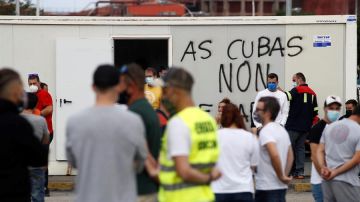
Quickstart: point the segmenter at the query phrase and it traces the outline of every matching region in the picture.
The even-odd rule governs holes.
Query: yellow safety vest
[[[211,169],[214,167],[219,155],[219,150],[217,140],[217,127],[214,119],[207,113],[196,107],[190,107],[183,110],[174,116],[182,119],[191,132],[191,150],[188,157],[192,167],[197,169],[206,174],[210,173]],[[159,202],[211,202],[215,200],[210,185],[206,184],[198,184],[186,182],[177,174],[174,161],[172,159],[168,159],[168,151],[167,144],[168,132],[166,129],[162,142],[162,148],[160,154],[160,162],[161,168],[159,177],[161,184],[159,194]]]

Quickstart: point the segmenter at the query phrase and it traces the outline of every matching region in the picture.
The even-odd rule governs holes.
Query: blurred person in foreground
[[[24,107],[25,97],[23,88],[23,84],[18,73],[8,68],[2,68],[0,71],[0,126],[1,130],[0,153],[0,160],[2,163],[0,167],[0,201],[4,201],[29,202],[31,198],[31,191],[29,171],[28,166],[39,167],[47,165],[47,150],[43,147],[38,139],[34,135],[34,130],[28,121],[19,114]]]
[[[358,176],[360,169],[359,165],[360,161],[360,106],[356,106],[351,116],[340,121],[335,122],[326,127],[320,140],[320,143],[317,150],[317,158],[321,171],[321,175],[324,180],[321,183],[324,202],[331,202],[336,201],[343,202],[358,202],[360,198],[360,180]]]
[[[159,119],[156,113],[150,104],[146,99],[144,93],[144,88],[145,76],[144,71],[138,64],[133,63],[122,67],[120,70],[121,78],[121,88],[122,92],[120,95],[121,98],[127,98],[122,100],[122,104],[127,104],[129,110],[139,115],[140,116],[145,127],[145,135],[148,152],[147,159],[145,163],[145,169],[137,175],[137,184],[138,202],[156,202],[158,189],[158,181],[157,177],[158,173],[158,164],[157,160],[160,152],[161,134]]]
[[[49,143],[49,132],[47,126],[46,120],[42,116],[34,115],[34,110],[36,110],[36,106],[38,101],[37,96],[33,93],[27,93],[27,105],[23,111],[21,115],[31,124],[34,130],[34,133],[37,139],[42,143],[45,148]],[[31,196],[32,202],[44,202],[45,194],[45,171],[46,167],[30,167],[31,185]]]
[[[321,167],[320,167],[316,157],[318,146],[320,142],[323,132],[328,125],[338,120],[340,116],[340,112],[342,104],[340,97],[333,95],[326,97],[324,105],[324,110],[325,114],[323,119],[322,119],[316,124],[310,130],[308,138],[310,143],[311,154],[312,166],[311,174],[311,178],[310,182],[312,187],[312,192],[315,202],[323,202],[323,195],[321,187],[322,179],[320,175],[321,171]]]
[[[246,131],[244,121],[237,106],[231,103],[225,105],[222,110],[221,123],[223,128],[218,131],[218,138],[220,150],[220,156],[217,165],[222,174],[221,178],[212,183],[212,188],[215,194],[216,202],[254,202],[254,191],[253,172],[258,164],[259,158],[259,147],[257,139],[252,133]]]
[[[260,151],[260,158],[255,177],[256,181],[256,185],[255,202],[270,202],[274,201],[279,202],[285,202],[288,185],[292,179],[289,175],[292,165],[294,159],[290,139],[285,128],[275,121],[280,109],[279,101],[273,97],[261,97],[259,100],[255,110],[254,119],[262,124],[263,126],[259,133]]]
[[[221,176],[219,170],[214,167],[219,155],[219,150],[217,140],[217,128],[215,120],[207,113],[195,106],[191,94],[194,81],[190,73],[183,69],[172,67],[164,77],[163,100],[164,105],[171,114],[175,114],[169,121],[163,138],[160,156],[160,172],[159,176],[160,180],[159,202],[207,202],[214,201],[215,198],[210,186],[211,182],[217,179]]]
[[[70,117],[67,123],[66,134],[67,135],[66,148],[68,160],[73,167],[78,169],[78,174],[76,177],[76,197],[75,201],[80,202],[132,202],[136,201],[136,182],[135,177],[136,173],[142,170],[144,160],[146,159],[145,128],[139,116],[129,111],[119,108],[116,104],[120,90],[119,74],[117,69],[110,65],[101,65],[95,71],[93,77],[93,89],[96,95],[96,105]]]

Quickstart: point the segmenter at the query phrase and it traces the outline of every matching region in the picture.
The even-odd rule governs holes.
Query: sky
[[[40,7],[46,11],[63,12],[70,12],[82,10],[90,3],[92,2],[96,2],[96,0],[39,0],[40,2]],[[37,0],[32,0],[33,3],[36,4]],[[93,5],[89,7],[91,8],[94,6]]]

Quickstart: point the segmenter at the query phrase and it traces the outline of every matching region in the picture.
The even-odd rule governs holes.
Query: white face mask
[[[293,87],[297,87],[297,82],[293,82],[292,86],[293,84]]]
[[[150,85],[154,85],[154,78],[152,77],[146,77],[145,80],[146,83]]]
[[[38,86],[34,85],[30,85],[29,87],[29,91],[32,93],[36,93],[38,90]]]

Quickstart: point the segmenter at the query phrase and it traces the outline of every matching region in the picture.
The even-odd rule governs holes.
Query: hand
[[[150,177],[155,178],[157,177],[160,171],[160,170],[159,166],[157,162],[153,157],[153,156],[149,154],[147,157],[146,161],[145,162],[145,166],[148,173]]]
[[[322,177],[326,180],[331,180],[335,178],[338,174],[335,168],[334,170],[333,170],[326,168],[325,175]]]
[[[330,169],[326,167],[322,167],[321,170],[321,174],[322,178],[326,179],[325,180],[330,177],[331,173]]]
[[[219,169],[214,167],[211,171],[210,175],[212,180],[213,181],[214,181],[220,178],[222,175]]]
[[[285,175],[284,175],[279,179],[285,184],[289,184],[292,180],[294,178],[290,177],[289,177]]]

